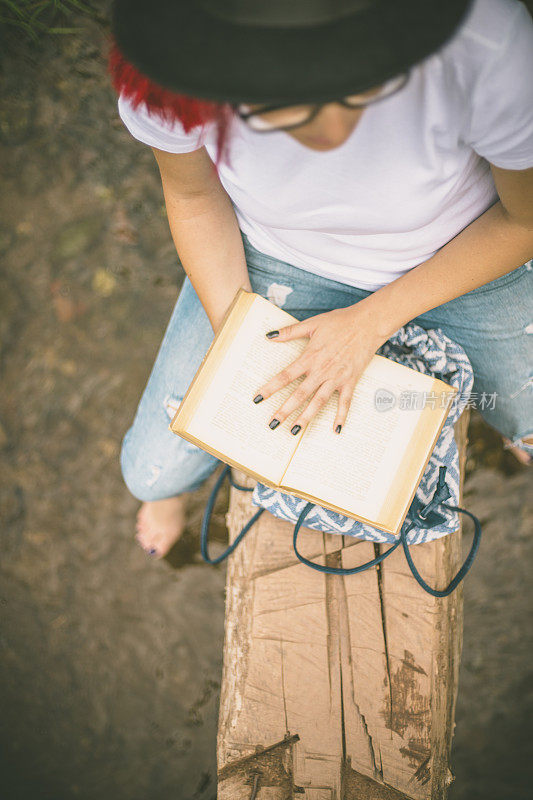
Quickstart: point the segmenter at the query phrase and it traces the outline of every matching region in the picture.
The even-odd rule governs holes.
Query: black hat
[[[112,35],[122,54],[144,75],[168,90],[212,101],[234,103],[323,102],[370,89],[398,75],[440,48],[453,34],[466,15],[472,0],[113,0]]]

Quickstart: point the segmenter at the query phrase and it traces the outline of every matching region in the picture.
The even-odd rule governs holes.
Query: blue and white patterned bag
[[[377,353],[399,363],[440,379],[458,390],[402,526],[399,537],[288,493],[257,483],[253,489],[252,503],[260,509],[250,520],[230,547],[217,559],[211,560],[207,553],[207,534],[209,519],[217,492],[225,477],[231,478],[230,468],[226,467],[219,479],[208,502],[202,528],[202,556],[210,563],[217,563],[229,555],[262,512],[267,509],[273,515],[295,524],[293,541],[295,553],[302,562],[320,571],[348,574],[376,565],[401,544],[414,576],[427,592],[442,597],[454,590],[469,569],[479,546],[481,527],[478,519],[468,511],[458,507],[460,486],[459,454],[454,434],[454,426],[468,402],[473,385],[473,370],[467,355],[461,346],[447,337],[440,328],[427,330],[411,322],[401,328],[382,345]],[[467,514],[474,521],[475,531],[472,548],[462,568],[445,591],[434,590],[425,583],[414,567],[409,551],[409,545],[420,544],[455,532],[460,528],[459,513]],[[377,543],[392,544],[385,552],[371,562],[350,570],[326,567],[307,560],[297,551],[297,533],[303,524],[311,529],[357,537]]]
[[[451,340],[439,329],[426,330],[413,323],[409,323],[398,331],[376,352],[389,359],[440,379],[458,390],[454,401],[415,495],[422,506],[428,503],[435,491],[440,465],[447,468],[446,482],[450,492],[450,502],[457,506],[459,499],[459,466],[458,451],[454,436],[454,425],[464,409],[473,386],[473,372],[469,359],[462,348]],[[327,532],[353,536],[379,543],[395,543],[397,537],[364,523],[314,504],[305,517],[305,527]],[[304,499],[271,488],[261,483],[257,483],[252,494],[252,505],[266,508],[273,515],[295,523],[307,503]],[[413,527],[407,536],[408,544],[418,544],[457,531],[459,527],[458,512],[447,511],[443,522],[431,528]],[[413,520],[413,515],[408,512],[403,528],[407,528]]]

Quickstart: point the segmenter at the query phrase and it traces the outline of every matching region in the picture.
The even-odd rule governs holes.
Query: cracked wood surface
[[[300,564],[292,549],[293,525],[264,512],[229,560],[226,587],[226,627],[218,738],[219,800],[249,800],[255,774],[259,772],[259,800],[394,800],[403,796],[415,800],[444,800],[452,776],[449,766],[462,632],[462,587],[446,599],[433,598],[420,588],[409,571],[403,552],[395,551],[380,567],[352,576],[325,575]],[[305,557],[333,566],[352,567],[374,557],[379,546],[348,537],[326,534],[303,528],[299,545]],[[461,533],[412,548],[414,562],[430,584],[443,588],[457,569],[461,559]],[[256,509],[247,493],[231,488],[227,522],[231,542]],[[464,476],[468,420],[466,411],[455,427]],[[252,487],[255,481],[234,469],[236,481]]]

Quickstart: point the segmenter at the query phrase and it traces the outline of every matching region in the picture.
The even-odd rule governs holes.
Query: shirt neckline
[[[325,157],[335,157],[351,147],[356,138],[361,136],[362,126],[369,123],[365,121],[370,112],[375,112],[375,104],[370,104],[364,108],[358,122],[346,140],[339,146],[326,151],[315,150],[305,145],[290,135],[285,131],[280,131],[269,133],[258,133],[249,128],[244,121],[237,117],[238,122],[240,123],[241,131],[251,137],[254,142],[258,141],[258,137],[271,137],[270,141],[277,141],[283,144],[290,149],[294,150],[297,156],[309,158],[321,158],[323,162]]]

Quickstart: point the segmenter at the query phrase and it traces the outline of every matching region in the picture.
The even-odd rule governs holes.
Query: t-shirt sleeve
[[[155,113],[150,113],[145,104],[141,103],[134,108],[128,98],[121,94],[118,99],[118,113],[125,126],[133,137],[139,141],[154,148],[172,153],[189,153],[202,147],[212,125],[197,126],[186,132],[178,119],[168,122]]]
[[[466,140],[477,153],[496,166],[505,169],[524,169],[533,167],[533,20],[525,4],[519,2],[501,44],[487,53],[485,62],[474,85],[470,106],[471,110],[467,123]]]

